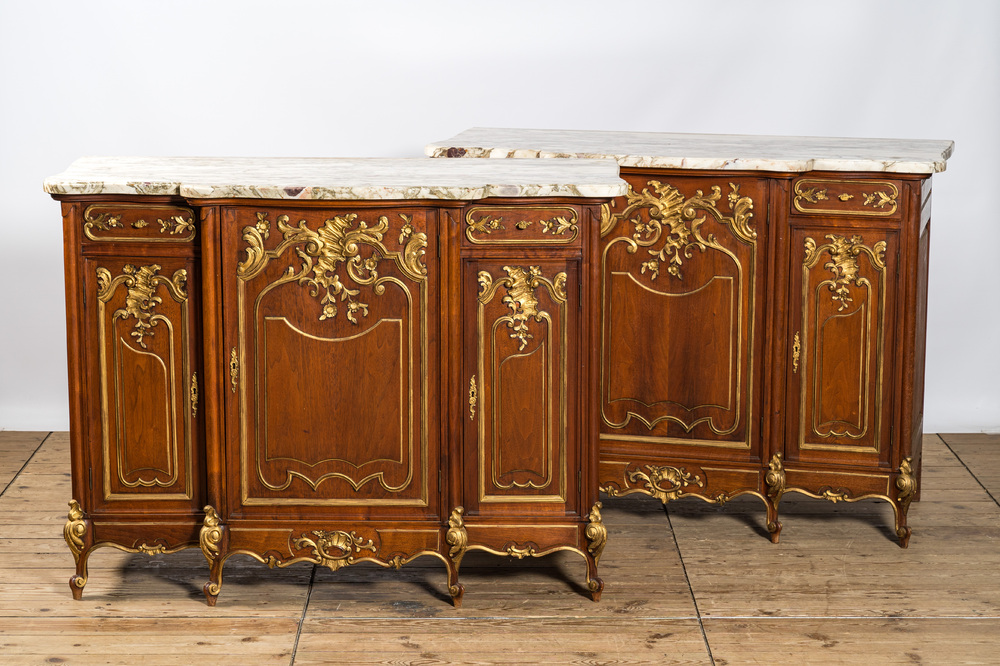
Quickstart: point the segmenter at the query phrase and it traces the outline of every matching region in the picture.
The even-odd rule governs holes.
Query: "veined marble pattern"
[[[44,190],[51,194],[177,195],[192,198],[248,198],[314,200],[370,200],[429,199],[476,200],[491,197],[613,197],[623,195],[628,187],[618,176],[618,165],[611,160],[595,161],[562,160],[558,161],[520,160],[469,162],[417,159],[268,158],[86,157],[75,161],[65,172],[44,180]]]
[[[803,172],[816,170],[903,173],[934,173],[943,171],[954,148],[953,141],[925,140],[724,135],[528,129],[472,128],[444,141],[428,144],[425,153],[432,157],[544,158],[614,158],[620,166],[691,169]]]

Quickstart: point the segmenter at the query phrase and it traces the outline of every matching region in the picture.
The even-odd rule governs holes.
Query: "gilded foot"
[[[907,526],[901,526],[903,527],[897,528],[896,532],[899,542],[900,547],[905,549],[908,548],[908,545],[911,534],[911,529]]]
[[[87,520],[79,502],[74,499],[69,502],[70,509],[67,521],[64,527],[64,538],[74,557],[76,568],[76,572],[69,582],[72,595],[75,600],[81,600],[83,589],[88,580],[87,564],[92,544],[92,537],[91,522]]]

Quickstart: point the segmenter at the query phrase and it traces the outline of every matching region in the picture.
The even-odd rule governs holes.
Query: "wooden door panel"
[[[789,396],[789,432],[786,441],[786,460],[865,461],[888,461],[892,407],[891,403],[894,291],[889,275],[894,276],[899,236],[898,232],[881,228],[838,228],[800,224],[793,219],[790,237],[792,250],[791,273]]]
[[[246,507],[306,506],[411,507],[419,513],[431,510],[431,461],[437,460],[438,445],[430,410],[437,363],[429,348],[434,332],[427,301],[436,281],[436,257],[426,256],[428,223],[425,211],[259,209],[230,209],[224,257],[225,298],[234,306],[226,326],[234,376],[228,395],[232,398],[228,416],[236,428],[236,441],[230,440],[230,460],[241,470],[238,503]]]
[[[759,371],[755,365],[762,349],[763,266],[758,253],[764,239],[754,211],[765,202],[766,182],[753,179],[712,179],[672,176],[665,183],[643,174],[625,174],[631,192],[607,209],[603,229],[601,271],[601,450],[618,454],[632,450],[646,455],[670,452],[691,455],[691,447],[745,449],[747,458],[755,457],[758,446],[753,424],[759,398]]]
[[[102,463],[95,479],[96,510],[122,508],[124,502],[140,499],[200,509],[194,460],[199,454],[197,417],[198,403],[196,329],[199,307],[195,298],[198,290],[196,261],[184,258],[124,258],[100,257],[85,261],[85,289],[93,299],[92,336],[96,340],[93,385],[99,394],[93,404],[99,406],[100,418],[92,421],[92,441],[100,442]]]
[[[577,466],[575,454],[568,451],[568,444],[576,434],[576,390],[577,348],[570,341],[576,339],[579,278],[579,260],[544,260],[525,265],[501,260],[465,260],[463,274],[465,339],[472,342],[465,349],[465,369],[469,378],[470,398],[465,438],[465,504],[469,514],[506,514],[526,511],[563,513],[577,504],[568,489]]]

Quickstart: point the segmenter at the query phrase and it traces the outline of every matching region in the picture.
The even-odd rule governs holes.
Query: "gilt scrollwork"
[[[199,390],[197,372],[191,374],[189,393],[189,399],[191,407],[191,417],[196,419],[197,415],[199,396]]]
[[[773,455],[768,465],[768,471],[765,475],[765,483],[767,487],[767,495],[775,502],[779,502],[786,489],[786,477],[783,465],[782,455],[780,452]]]
[[[504,551],[506,555],[521,560],[530,557],[537,557],[537,549],[535,545],[530,543],[520,546],[515,543],[510,543],[505,546]]]
[[[468,536],[464,521],[464,508],[460,506],[454,509],[451,513],[448,520],[448,529],[445,536],[445,540],[449,547],[449,556],[457,565],[461,561],[468,547]]]
[[[801,341],[799,332],[796,332],[793,337],[792,352],[792,360],[793,374],[797,373],[800,361],[801,353]]]
[[[588,523],[585,529],[585,535],[588,541],[588,550],[594,558],[595,566],[598,565],[607,541],[607,528],[603,523],[600,511],[602,507],[602,503],[598,502],[593,505],[588,517]]]
[[[315,530],[311,532],[312,537],[304,535],[294,540],[293,544],[296,549],[311,548],[314,562],[333,571],[355,563],[357,555],[364,551],[376,552],[376,547],[371,539],[365,540],[355,532]]]
[[[567,298],[566,287],[567,275],[561,271],[550,281],[543,277],[539,266],[503,266],[503,270],[507,273],[507,277],[500,278],[497,282],[506,288],[507,293],[501,300],[512,311],[507,326],[511,330],[509,337],[518,341],[519,351],[523,351],[528,342],[533,336],[529,331],[528,321],[540,322],[547,313],[539,309],[539,304],[535,291],[540,285],[545,284],[554,300],[560,303],[565,303]],[[480,272],[478,278],[481,289],[480,294],[480,301],[492,290],[495,281],[488,272]]]
[[[720,186],[713,186],[708,196],[698,189],[693,197],[687,198],[675,187],[656,181],[648,181],[648,187],[637,192],[630,187],[626,206],[621,213],[612,213],[609,204],[602,207],[601,234],[605,235],[622,219],[627,219],[634,229],[626,251],[633,254],[643,247],[651,258],[640,263],[640,274],[649,274],[651,280],[656,280],[666,263],[666,273],[679,280],[683,279],[682,269],[685,259],[692,259],[695,251],[705,252],[709,248],[725,251],[714,235],[702,233],[702,226],[709,216],[730,227],[738,238],[747,243],[753,243],[758,235],[749,223],[754,216],[752,198],[740,194],[738,184],[731,183],[727,200],[732,216],[723,215],[716,204],[723,198]]]
[[[912,465],[913,461],[912,457],[908,457],[901,462],[898,475],[895,481],[895,485],[898,492],[897,499],[901,507],[902,512],[905,514],[916,492],[917,486],[916,475]]]
[[[64,526],[64,538],[72,553],[77,560],[84,549],[85,543],[84,538],[87,532],[87,526],[84,517],[84,513],[78,501],[74,499],[69,502],[70,507],[66,524]],[[84,587],[81,583],[80,588]]]
[[[837,490],[828,487],[823,489],[820,494],[820,497],[829,501],[835,504],[840,501],[846,501],[850,499],[850,494],[847,490],[842,488]]]
[[[102,267],[96,268],[98,296],[103,302],[107,302],[119,285],[124,284],[128,288],[124,306],[113,313],[114,320],[134,318],[136,322],[131,335],[142,348],[147,348],[145,338],[154,334],[154,329],[163,317],[156,313],[156,307],[162,303],[162,298],[155,293],[159,286],[166,285],[177,302],[184,302],[187,298],[186,286],[187,280],[187,269],[177,269],[170,278],[157,274],[161,269],[160,264],[151,264],[137,267],[131,264],[124,264],[121,275],[112,278],[109,270]]]
[[[475,412],[478,400],[478,392],[475,374],[470,378],[469,395],[468,399],[470,414],[470,420],[474,420],[475,416]]]
[[[256,224],[243,228],[243,239],[246,243],[246,259],[238,265],[237,275],[244,280],[249,280],[260,272],[270,260],[279,257],[288,247],[297,246],[295,252],[302,262],[298,270],[289,267],[286,279],[308,287],[313,298],[321,296],[319,321],[335,318],[339,312],[338,303],[346,310],[345,316],[350,323],[358,325],[358,317],[368,316],[368,304],[360,300],[360,289],[352,287],[342,279],[339,270],[343,264],[348,279],[358,286],[375,285],[373,290],[376,295],[384,293],[384,285],[379,283],[379,264],[384,259],[391,259],[406,276],[416,281],[425,280],[428,268],[421,262],[427,248],[427,236],[424,232],[414,233],[411,215],[397,214],[403,223],[399,236],[402,252],[390,252],[382,242],[384,235],[390,231],[389,217],[381,215],[373,226],[362,220],[358,221],[357,214],[352,213],[328,219],[316,230],[309,228],[306,220],[300,220],[297,226],[291,226],[288,215],[280,215],[276,222],[283,239],[274,250],[265,250],[264,243],[271,231],[267,213],[258,212]],[[364,255],[362,248],[371,249]]]
[[[214,507],[208,505],[204,507],[205,516],[203,520],[203,525],[199,534],[199,544],[203,554],[210,565],[214,563],[219,556],[221,551],[222,531],[220,518]]]
[[[236,346],[231,349],[229,364],[231,387],[231,392],[236,393],[238,388],[240,365]]]
[[[805,252],[804,265],[809,268],[815,265],[823,252],[829,253],[831,260],[824,264],[824,268],[832,272],[835,279],[829,283],[829,290],[833,293],[832,299],[840,303],[838,312],[844,310],[853,301],[849,286],[853,284],[859,287],[869,286],[870,282],[859,274],[860,270],[858,258],[862,253],[867,254],[876,268],[885,271],[885,255],[888,244],[884,241],[878,241],[870,248],[864,244],[863,238],[859,235],[853,235],[849,239],[844,236],[833,234],[824,236],[831,242],[819,246],[813,238],[807,237],[804,242]]]
[[[639,469],[628,472],[628,478],[633,483],[642,483],[645,492],[665,503],[676,499],[684,494],[683,487],[693,485],[704,488],[704,482],[699,475],[688,473],[685,468],[680,468],[669,466],[645,465],[646,472]]]

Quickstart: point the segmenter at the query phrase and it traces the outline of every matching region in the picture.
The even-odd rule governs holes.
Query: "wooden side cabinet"
[[[171,552],[198,545],[197,520],[205,501],[203,415],[199,377],[202,373],[200,263],[194,209],[167,201],[117,202],[98,199],[62,203],[66,244],[69,351],[71,384],[71,430],[74,498],[64,533],[78,567],[69,585],[78,599],[88,578],[87,561],[92,550],[105,545],[129,552],[152,554]],[[158,527],[150,531],[149,513],[157,514]]]
[[[198,546],[207,560],[206,599],[215,606],[228,557],[242,553],[274,568],[308,562],[337,570],[364,560],[396,569],[424,555],[440,559],[448,572],[448,591],[457,606],[462,602],[459,568],[466,552],[476,549],[521,559],[570,549],[585,558],[587,590],[596,602],[604,586],[596,570],[607,536],[597,501],[596,369],[597,249],[601,205],[625,189],[613,162],[603,166],[585,196],[568,185],[564,196],[542,197],[534,180],[526,180],[527,196],[473,196],[489,183],[532,177],[533,166],[512,175],[502,163],[471,177],[470,192],[440,187],[424,198],[388,198],[353,161],[350,174],[370,196],[298,200],[234,195],[227,179],[223,196],[92,194],[78,176],[53,187],[64,213],[72,419],[73,494],[64,534],[78,565],[70,586],[78,600],[87,581],[88,556],[100,545],[149,555]],[[595,173],[590,167],[562,174],[567,179]],[[437,169],[431,161],[417,160],[424,171]]]
[[[689,496],[721,505],[740,495],[756,496],[766,507],[766,527],[775,543],[780,536],[779,502],[792,491],[838,503],[881,498],[893,506],[895,536],[904,548],[909,541],[908,507],[918,496],[921,456],[926,309],[930,227],[931,175],[943,170],[954,145],[948,141],[729,136],[476,128],[426,148],[432,157],[615,157],[630,189],[602,209],[599,267],[599,485],[609,497],[642,493],[666,502]]]

